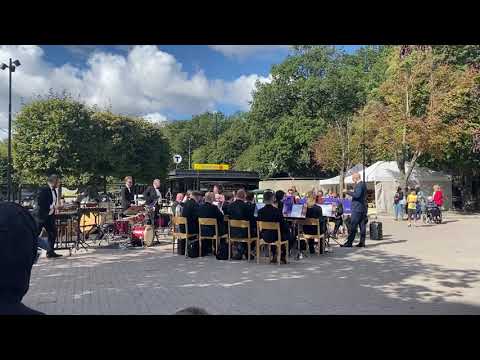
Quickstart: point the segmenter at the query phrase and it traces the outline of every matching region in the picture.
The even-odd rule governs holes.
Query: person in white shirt
[[[57,235],[57,231],[55,221],[55,211],[59,204],[58,185],[60,181],[58,176],[53,174],[49,176],[47,182],[48,186],[41,189],[38,194],[38,201],[35,213],[37,222],[39,226],[39,236],[43,228],[45,229],[48,235],[49,248],[47,252],[47,258],[55,258],[61,256],[61,255],[55,253],[54,248]]]

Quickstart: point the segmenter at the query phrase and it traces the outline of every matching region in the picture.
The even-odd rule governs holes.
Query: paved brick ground
[[[159,246],[147,249],[125,250],[98,248],[53,260],[42,258],[33,271],[30,290],[24,300],[27,305],[49,314],[171,314],[181,308],[194,305],[202,307],[214,314],[480,314],[480,241],[480,218],[476,216],[449,216],[444,225],[407,228],[406,224],[384,219],[385,240],[376,242],[368,240],[366,249],[348,249],[335,247],[333,253],[322,256],[311,257],[282,266],[248,263],[244,261],[218,261],[212,257],[189,259],[171,254],[171,247]]]

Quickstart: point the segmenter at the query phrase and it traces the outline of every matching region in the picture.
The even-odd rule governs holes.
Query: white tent
[[[330,185],[338,185],[340,180],[340,176],[338,176],[328,179],[324,179],[319,181],[320,187],[322,187]],[[346,172],[345,176],[347,177],[355,172],[360,172],[364,169],[363,168],[362,164],[358,164],[356,165]]]
[[[394,161],[379,161],[370,166],[365,169],[365,176],[368,189],[375,189],[375,202],[377,213],[393,213],[393,199],[397,186],[404,187],[404,186],[397,163]],[[445,208],[449,208],[451,203],[452,193],[452,180],[450,176],[442,172],[436,171],[421,167],[415,166],[410,176],[409,181],[409,186],[420,186],[421,190],[427,195],[431,195],[433,191],[433,185],[437,184],[440,185],[445,196]],[[345,178],[345,184],[353,184],[351,175]],[[335,178],[338,187],[339,177],[328,179],[333,182]],[[358,172],[363,176],[362,170]],[[409,163],[406,166],[408,172]],[[320,184],[322,187],[322,180]]]

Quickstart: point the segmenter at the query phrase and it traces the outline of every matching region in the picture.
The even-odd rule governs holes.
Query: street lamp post
[[[363,127],[362,132],[362,159],[363,177],[363,181],[366,182],[365,175],[366,154],[365,134],[365,116],[363,116],[362,127]],[[367,50],[365,50],[365,55],[364,70],[366,74],[368,72],[367,57]]]
[[[12,121],[11,117],[12,109],[11,95],[12,83],[12,73],[15,72],[15,68],[21,65],[18,59],[12,62],[12,60],[10,57],[8,66],[4,62],[0,66],[1,70],[9,69],[9,104],[8,127],[8,153],[7,176],[7,200],[9,201],[13,200],[12,197],[12,166],[11,135],[11,125]]]
[[[191,143],[192,139],[190,136],[189,141],[189,148],[188,152],[189,156],[189,170],[191,170]]]

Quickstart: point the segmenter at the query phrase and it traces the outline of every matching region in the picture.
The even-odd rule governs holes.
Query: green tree
[[[269,159],[273,164],[268,172],[269,176],[280,173],[284,173],[290,176],[306,175],[314,173],[315,165],[312,160],[312,146],[314,142],[323,131],[324,122],[317,118],[312,119],[303,117],[286,116],[280,119],[281,123],[270,141],[266,143],[263,156]]]
[[[248,131],[249,123],[246,114],[241,113],[230,117],[225,122],[226,128],[219,137],[217,142],[212,140],[194,151],[193,160],[195,162],[220,163],[225,163],[233,166],[237,158],[249,147],[251,138]]]
[[[8,163],[7,154],[7,143],[1,140],[0,141],[0,199],[2,199],[7,187],[7,167]]]
[[[154,177],[165,178],[168,168],[171,156],[170,149],[167,141],[161,128],[157,125],[152,124],[140,118],[136,118],[114,114],[107,111],[97,112],[91,116],[95,122],[100,125],[103,139],[106,140],[101,153],[97,154],[98,158],[97,161],[100,173],[104,176],[110,176],[120,179],[127,175],[133,176],[137,182],[145,182],[149,183]]]
[[[440,159],[444,156],[444,149],[448,147],[460,137],[465,127],[465,115],[461,113],[468,98],[472,99],[473,91],[479,75],[472,69],[466,71],[455,68],[449,65],[436,63],[431,48],[427,47],[422,49],[413,48],[406,52],[391,52],[389,60],[388,79],[379,87],[378,98],[370,101],[361,112],[359,118],[364,119],[375,127],[376,136],[370,138],[373,146],[377,147],[377,152],[396,160],[405,183],[407,183],[412,170],[419,159],[424,156]],[[408,161],[411,165],[407,170],[406,166]]]
[[[271,162],[265,155],[265,143],[259,143],[257,144],[252,144],[236,159],[234,167],[236,170],[247,171],[255,171],[259,173],[260,177],[268,177],[270,173],[275,173],[275,163]]]
[[[14,125],[13,147],[14,151],[14,167],[23,184],[39,185],[45,182],[45,177],[51,173],[57,173],[61,175],[66,186],[75,186],[87,183],[97,170],[97,154],[102,153],[102,140],[97,122],[92,121],[92,110],[65,94],[57,94],[51,93],[44,97],[40,97],[23,107],[17,115]]]
[[[177,168],[188,169],[189,145],[192,153],[197,149],[205,145],[210,144],[215,145],[220,138],[222,134],[229,126],[229,119],[220,113],[210,113],[206,113],[195,116],[190,120],[174,121],[166,125],[163,130],[166,136],[169,140],[172,154],[180,154],[184,160]],[[176,168],[172,160],[169,168]]]
[[[435,57],[435,61],[442,64],[452,65],[460,67],[464,69],[468,67],[473,67],[480,70],[480,45],[437,45],[432,47],[433,53]]]

